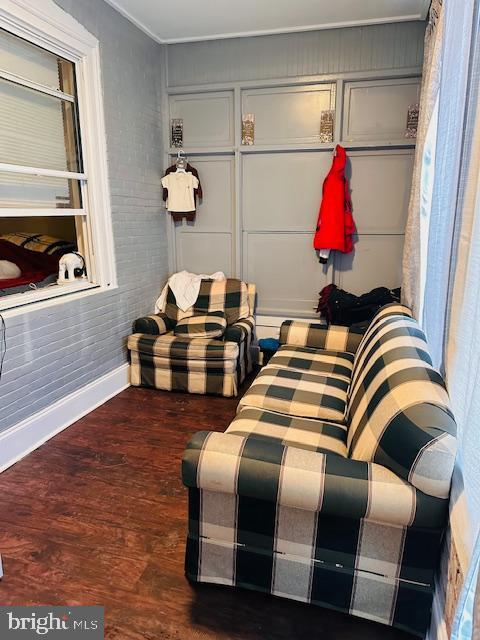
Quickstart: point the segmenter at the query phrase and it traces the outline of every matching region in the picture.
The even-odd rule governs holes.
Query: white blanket
[[[210,275],[202,274],[196,274],[185,271],[181,271],[172,275],[167,282],[156,302],[155,311],[157,313],[165,311],[168,288],[170,287],[175,297],[177,306],[184,312],[195,304],[199,294],[201,279],[208,279],[220,281],[226,280],[225,274],[220,271]]]

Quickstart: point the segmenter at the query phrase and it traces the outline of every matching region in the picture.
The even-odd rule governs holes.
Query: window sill
[[[43,289],[29,291],[0,298],[0,312],[5,319],[11,318],[19,315],[72,301],[98,293],[117,288],[116,286],[103,286],[88,282],[76,282],[68,285],[52,285]]]

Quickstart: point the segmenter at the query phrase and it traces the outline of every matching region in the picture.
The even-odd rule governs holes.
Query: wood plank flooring
[[[110,640],[316,640],[368,640],[407,640],[410,636],[383,626],[319,608],[256,593],[207,585],[192,586],[184,578],[183,567],[187,504],[186,493],[180,479],[180,461],[186,441],[191,434],[202,429],[224,430],[235,413],[237,399],[215,398],[129,388],[51,440],[0,476],[0,551],[3,556],[5,577],[0,583],[0,604],[104,605],[106,613],[106,638]]]

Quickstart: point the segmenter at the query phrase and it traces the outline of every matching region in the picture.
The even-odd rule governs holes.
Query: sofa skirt
[[[189,580],[245,588],[337,610],[378,622],[424,637],[429,627],[433,594],[433,579],[442,533],[437,530],[392,526],[368,521],[326,516],[293,508],[277,507],[273,503],[241,496],[189,489],[189,522],[185,566],[186,575]]]

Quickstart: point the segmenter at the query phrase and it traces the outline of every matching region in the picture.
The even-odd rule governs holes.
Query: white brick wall
[[[167,274],[168,264],[165,215],[161,210],[162,145],[160,103],[163,48],[145,35],[102,0],[57,0],[57,4],[71,14],[100,40],[110,189],[119,289],[7,319],[7,350],[0,389],[0,432],[126,362],[125,341],[135,318],[153,310],[154,301]]]

